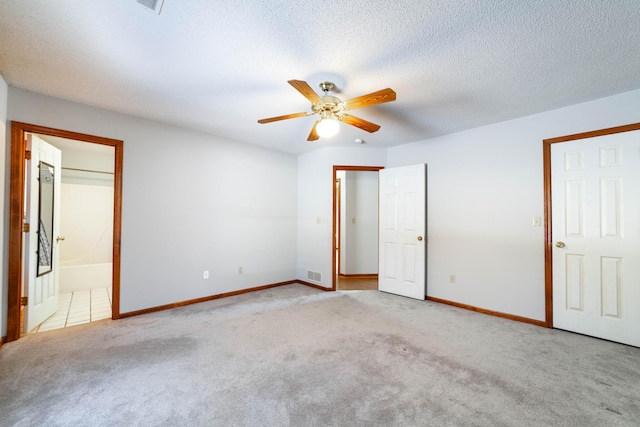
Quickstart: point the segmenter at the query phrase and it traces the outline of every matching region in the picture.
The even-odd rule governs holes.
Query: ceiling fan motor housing
[[[322,102],[323,100],[322,104],[312,104],[312,111],[315,113],[330,112],[337,115],[341,110],[341,105],[342,101],[338,98],[330,95],[321,96]]]
[[[334,83],[328,81],[324,81],[319,83],[319,86],[324,93],[325,91],[325,95],[328,93],[326,92],[332,91],[334,87]]]

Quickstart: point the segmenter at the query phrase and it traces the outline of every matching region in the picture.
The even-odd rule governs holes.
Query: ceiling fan
[[[333,82],[323,81],[319,85],[325,96],[320,96],[311,88],[307,82],[299,80],[291,80],[287,82],[297,90],[311,102],[311,112],[303,112],[257,120],[262,124],[283,120],[314,115],[321,115],[313,126],[307,140],[313,141],[323,137],[329,137],[335,135],[339,129],[339,121],[349,124],[371,133],[380,129],[379,125],[346,113],[351,110],[371,106],[396,100],[396,93],[390,88],[385,89],[345,101],[327,94],[334,88]]]

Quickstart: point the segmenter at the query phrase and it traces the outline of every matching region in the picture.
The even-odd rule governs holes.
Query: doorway
[[[59,201],[59,211],[55,213],[59,220],[54,245],[59,255],[55,265],[58,303],[56,307],[43,322],[33,321],[30,311],[26,317],[27,325],[36,323],[36,328],[26,326],[29,333],[49,331],[105,319],[112,317],[112,282],[113,190],[114,146],[90,143],[44,135],[30,134],[32,143],[39,140],[60,150],[61,154]]]
[[[120,315],[119,301],[120,291],[120,251],[122,184],[123,141],[17,122],[11,122],[10,202],[9,231],[8,306],[7,321],[7,341],[17,340],[24,333],[23,306],[27,301],[23,300],[24,272],[25,263],[23,237],[25,221],[24,217],[25,207],[25,172],[29,156],[27,149],[27,134],[37,134],[45,138],[62,138],[66,140],[72,140],[78,144],[88,143],[110,148],[113,152],[113,202],[112,229],[110,233],[112,237],[111,251],[112,261],[111,269],[112,297],[111,319],[117,319]]]
[[[384,167],[376,166],[333,166],[333,211],[332,284],[332,290],[365,290],[378,289],[377,264],[377,242],[373,247],[369,246],[374,252],[374,267],[369,266],[364,262],[349,263],[349,253],[355,258],[358,242],[348,241],[345,231],[349,227],[355,231],[360,224],[360,219],[366,216],[348,215],[359,208],[349,203],[349,187],[353,187],[357,192],[357,182],[352,186],[346,179],[348,174],[362,172],[375,173],[375,208],[360,206],[360,212],[372,217],[361,222],[363,226],[370,222],[375,221],[372,233],[377,236],[377,218],[378,214],[377,197],[377,173]],[[360,187],[370,186],[372,179],[360,180]],[[361,202],[366,205],[372,203],[365,198]],[[363,245],[367,246],[367,242],[361,241]],[[372,272],[367,271],[373,268]],[[352,202],[357,199],[353,198]]]
[[[546,326],[557,328],[640,347],[640,308],[637,303],[640,298],[640,263],[638,257],[640,242],[640,226],[636,220],[640,207],[640,123],[544,140],[545,213],[545,264]]]

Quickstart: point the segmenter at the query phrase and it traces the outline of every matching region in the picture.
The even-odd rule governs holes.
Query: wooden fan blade
[[[301,93],[304,96],[313,104],[322,104],[323,102],[319,95],[311,88],[307,82],[298,80],[289,80],[288,83]]]
[[[297,113],[280,116],[273,117],[271,118],[267,118],[258,120],[258,123],[264,124],[282,120],[308,116],[313,114],[315,113],[307,112],[303,112],[301,113]]]
[[[388,88],[382,90],[358,97],[342,102],[345,110],[351,110],[370,106],[383,103],[394,101],[396,100],[396,93],[392,89]]]
[[[350,125],[354,126],[371,133],[375,132],[380,129],[380,126],[371,122],[365,120],[351,115],[343,114],[338,118],[342,121]]]
[[[319,139],[319,135],[318,135],[316,130],[316,126],[320,123],[321,119],[315,122],[308,137],[307,141],[314,141]]]

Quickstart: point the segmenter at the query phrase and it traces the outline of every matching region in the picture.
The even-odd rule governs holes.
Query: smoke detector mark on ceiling
[[[163,6],[164,0],[136,0],[137,2],[138,3],[153,11],[159,15],[161,11]]]

